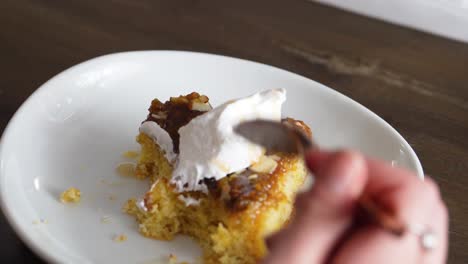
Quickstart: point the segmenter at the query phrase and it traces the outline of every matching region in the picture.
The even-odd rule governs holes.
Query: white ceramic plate
[[[217,105],[226,100],[248,95],[261,90],[280,87],[287,89],[288,97],[284,107],[284,115],[301,119],[311,126],[316,140],[323,147],[338,148],[345,147],[358,149],[370,155],[384,159],[417,172],[422,177],[422,168],[414,152],[408,144],[396,131],[380,118],[354,101],[318,83],[295,74],[266,65],[228,57],[197,53],[169,51],[145,51],[114,54],[97,58],[75,66],[58,75],[40,87],[21,107],[10,122],[2,137],[0,155],[0,194],[2,208],[9,221],[21,238],[42,257],[51,262],[72,263],[154,263],[174,252],[181,260],[192,260],[200,254],[199,249],[190,239],[181,237],[172,242],[164,242],[148,239],[138,235],[136,221],[121,212],[122,205],[128,198],[143,195],[148,183],[118,176],[114,172],[117,164],[123,161],[121,152],[138,148],[134,141],[140,122],[145,118],[150,101],[156,97],[164,100],[171,96],[197,91],[209,96],[213,105]],[[61,192],[71,186],[79,188],[82,193],[82,202],[75,206],[62,204],[57,200]],[[111,239],[118,234],[126,234],[129,240],[119,243]],[[101,223],[101,217],[109,217],[110,223]]]

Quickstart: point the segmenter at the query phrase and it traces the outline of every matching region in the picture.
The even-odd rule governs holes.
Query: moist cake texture
[[[266,153],[255,163],[243,170],[232,173],[219,180],[213,178],[203,179],[207,192],[193,191],[177,192],[170,182],[174,166],[166,157],[165,152],[153,138],[141,131],[136,140],[142,146],[136,170],[136,177],[141,179],[150,178],[151,188],[142,199],[131,199],[124,205],[124,211],[135,216],[139,224],[139,231],[145,236],[161,240],[171,240],[178,234],[189,235],[199,243],[203,250],[203,259],[205,263],[257,263],[267,252],[263,238],[285,226],[293,211],[294,199],[307,174],[303,161],[300,156],[281,153]],[[159,126],[168,132],[174,143],[173,150],[177,154],[179,150],[178,129],[205,112],[211,110],[208,98],[195,92],[184,96],[174,97],[164,103],[156,99],[152,102],[146,121],[156,122]],[[301,121],[288,118],[282,121],[295,126],[310,136],[310,128]]]

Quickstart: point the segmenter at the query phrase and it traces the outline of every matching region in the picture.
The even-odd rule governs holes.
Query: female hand
[[[306,163],[315,176],[313,189],[298,196],[296,202],[296,214],[287,227],[268,239],[269,254],[263,262],[269,264],[278,264],[293,263],[297,264],[324,263],[445,263],[447,254],[448,218],[446,207],[441,199],[437,185],[428,177],[423,181],[412,173],[402,169],[393,167],[383,162],[366,158],[359,153],[349,152],[333,152],[313,151],[306,154]],[[430,251],[424,250],[418,236],[407,232],[402,237],[398,237],[371,223],[356,225],[358,198],[364,193],[376,198],[379,205],[392,211],[398,219],[410,227],[420,225],[430,229],[437,236],[437,246]]]

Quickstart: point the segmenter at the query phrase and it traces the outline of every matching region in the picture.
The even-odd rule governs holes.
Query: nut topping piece
[[[273,158],[269,156],[264,155],[260,157],[259,161],[250,166],[249,169],[255,172],[260,173],[266,173],[270,174],[273,173],[277,166],[278,165],[276,160]]]

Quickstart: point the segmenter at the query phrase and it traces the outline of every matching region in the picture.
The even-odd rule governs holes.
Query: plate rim
[[[6,203],[3,189],[5,188],[3,184],[6,175],[3,168],[4,152],[4,146],[16,121],[29,103],[42,93],[47,91],[47,85],[57,79],[78,68],[104,60],[121,56],[147,53],[156,54],[181,54],[189,56],[197,56],[216,57],[220,59],[235,60],[245,63],[255,64],[260,67],[266,67],[277,71],[281,71],[288,74],[292,77],[301,79],[315,84],[319,87],[334,95],[339,97],[347,103],[353,104],[361,110],[365,112],[394,134],[408,150],[411,157],[414,161],[416,170],[415,172],[419,178],[424,179],[424,174],[421,162],[415,151],[401,134],[381,117],[360,103],[349,97],[323,84],[293,72],[270,65],[250,60],[218,54],[192,51],[176,50],[137,50],[133,51],[126,51],[106,54],[89,59],[69,67],[53,76],[42,84],[32,93],[27,98],[19,107],[12,116],[5,127],[0,139],[0,207],[8,223],[22,242],[43,260],[50,263],[60,263],[70,261],[50,251],[35,239],[29,235],[26,228],[15,221],[13,214],[11,212],[12,208]]]

